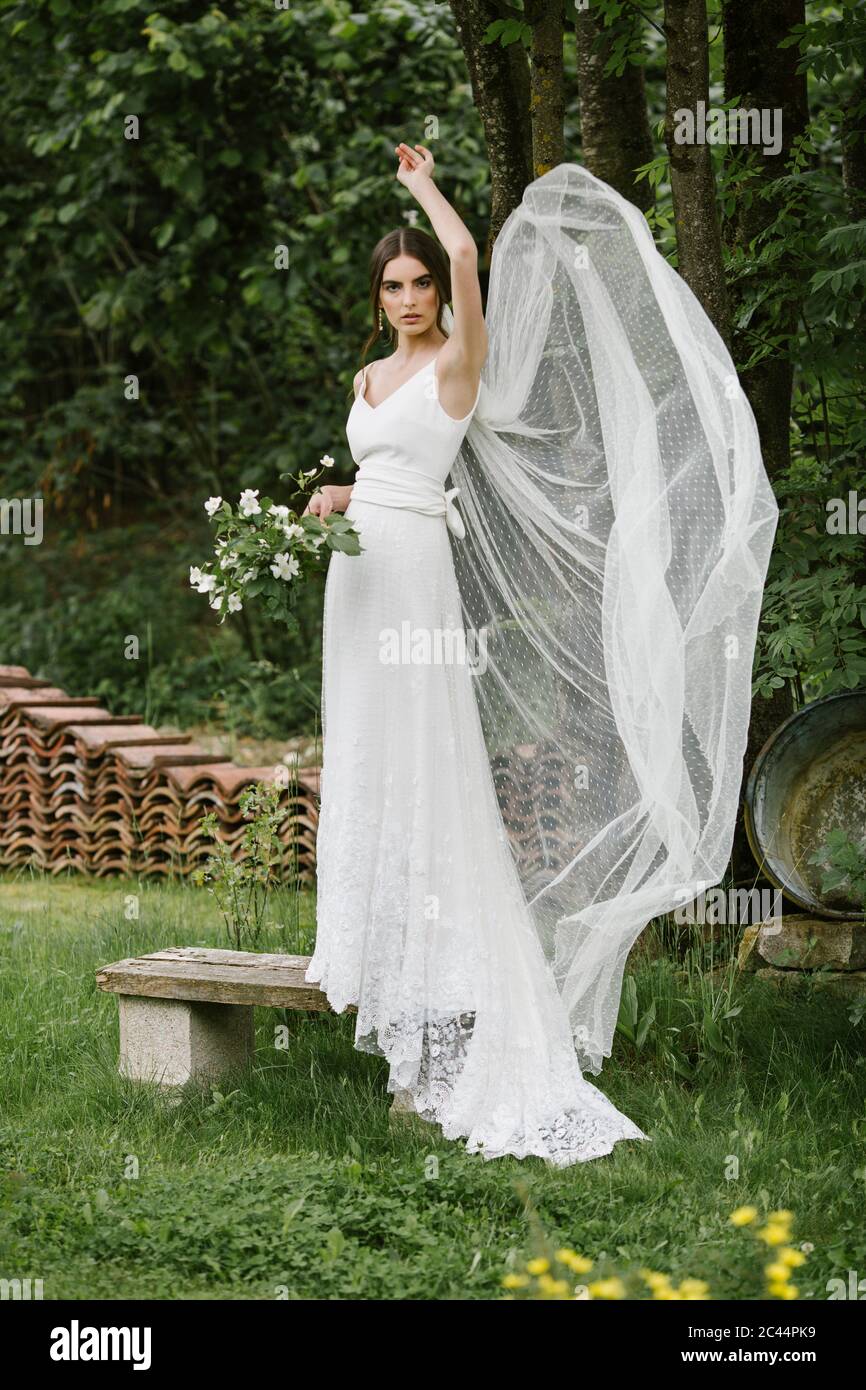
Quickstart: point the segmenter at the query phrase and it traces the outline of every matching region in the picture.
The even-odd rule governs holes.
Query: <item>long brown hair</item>
[[[443,316],[444,308],[451,298],[450,262],[443,248],[430,234],[418,228],[404,227],[387,232],[374,247],[369,261],[370,303],[372,329],[362,348],[360,362],[361,367],[365,366],[367,354],[383,334],[378,322],[379,295],[386,263],[403,254],[411,255],[422,263],[431,276],[439,296],[437,326],[444,335]],[[393,325],[388,323],[388,336],[392,348],[396,345],[397,333]]]

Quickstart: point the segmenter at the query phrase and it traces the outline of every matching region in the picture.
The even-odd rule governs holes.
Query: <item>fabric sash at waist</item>
[[[465,526],[452,498],[460,491],[456,486],[446,491],[444,484],[426,475],[401,468],[397,465],[371,462],[362,462],[354,481],[351,499],[378,505],[407,509],[433,516],[444,515],[449,530],[458,538],[465,537]]]

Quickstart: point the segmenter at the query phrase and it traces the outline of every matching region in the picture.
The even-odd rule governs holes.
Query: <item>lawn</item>
[[[646,1268],[708,1280],[713,1298],[763,1298],[766,1248],[727,1219],[742,1204],[794,1212],[794,1242],[814,1246],[796,1277],[800,1298],[827,1299],[827,1281],[866,1267],[862,1193],[866,1167],[866,1025],[849,1018],[849,1007],[805,987],[783,997],[763,982],[706,967],[726,960],[729,942],[678,944],[661,923],[648,928],[628,963],[640,1016],[655,1002],[655,1016],[639,1049],[619,1033],[597,1083],[654,1141],[617,1145],[610,1156],[561,1171],[538,1160],[483,1160],[423,1123],[389,1125],[386,1063],[353,1048],[354,1017],[258,1010],[255,1068],[218,1091],[188,1094],[177,1103],[118,1077],[117,1001],[94,987],[99,965],[170,945],[228,945],[210,896],[193,886],[7,875],[0,883],[0,975],[2,1047],[0,1134],[0,1278],[42,1278],[45,1299],[499,1299],[502,1278],[545,1250],[568,1246],[595,1261],[591,1278]],[[276,903],[262,950],[311,951],[315,902]],[[289,1046],[279,1046],[281,1024],[288,1024]]]

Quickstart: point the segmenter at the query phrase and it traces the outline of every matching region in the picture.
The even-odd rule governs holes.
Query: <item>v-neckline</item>
[[[441,346],[430,360],[411,375],[377,405],[371,405],[366,398],[366,368],[362,377],[362,382],[358,397],[371,412],[377,412],[382,407],[436,360],[442,351]]]

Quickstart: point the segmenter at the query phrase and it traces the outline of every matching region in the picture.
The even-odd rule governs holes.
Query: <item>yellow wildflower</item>
[[[556,1252],[556,1259],[574,1273],[581,1274],[588,1272],[593,1266],[593,1261],[569,1249],[561,1249]]]
[[[769,1213],[767,1219],[768,1223],[777,1224],[790,1224],[793,1219],[793,1213],[789,1210],[781,1209],[776,1211]]]
[[[640,1271],[641,1276],[649,1287],[653,1289],[665,1288],[670,1286],[670,1278],[667,1274],[650,1270],[643,1267]]]
[[[787,1281],[790,1277],[790,1268],[781,1262],[772,1262],[764,1267],[765,1274],[770,1281],[774,1283],[781,1283]]]
[[[598,1280],[588,1285],[589,1293],[592,1298],[611,1300],[623,1299],[625,1295],[625,1285],[620,1277],[611,1277],[604,1279]]]
[[[785,1247],[778,1252],[778,1259],[782,1264],[792,1267],[798,1267],[802,1265],[806,1262],[806,1255],[801,1251],[791,1247]]]
[[[525,1287],[529,1282],[528,1278],[524,1275],[513,1273],[509,1273],[502,1278],[501,1282],[504,1288],[518,1288]]]
[[[527,1262],[526,1267],[527,1271],[533,1275],[539,1275],[550,1270],[550,1261],[545,1257],[535,1257]]]
[[[679,1293],[687,1300],[698,1300],[707,1298],[709,1291],[709,1285],[706,1281],[694,1278],[686,1278],[681,1281],[679,1287]]]
[[[773,1296],[785,1300],[792,1300],[798,1298],[798,1291],[797,1287],[789,1283],[770,1283],[768,1286],[768,1292]]]
[[[753,1206],[740,1206],[729,1217],[730,1222],[736,1226],[743,1226],[754,1221],[757,1215],[757,1209]]]
[[[780,1245],[787,1242],[790,1234],[787,1226],[776,1223],[768,1223],[768,1225],[760,1229],[756,1234],[769,1245]]]
[[[538,1286],[545,1293],[555,1297],[569,1297],[571,1293],[571,1289],[569,1283],[563,1279],[555,1279],[548,1274],[542,1274],[538,1280]]]

